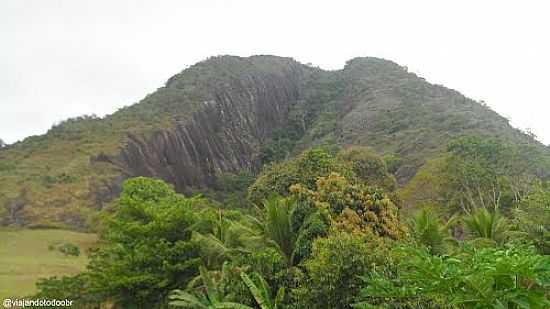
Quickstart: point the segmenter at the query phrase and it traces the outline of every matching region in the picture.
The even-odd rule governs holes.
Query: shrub
[[[66,243],[58,247],[58,249],[59,251],[67,256],[79,256],[80,254],[80,249],[77,245],[70,243]]]
[[[386,308],[394,308],[411,304],[422,307],[437,308],[531,308],[546,309],[550,304],[547,295],[550,284],[550,257],[538,255],[529,247],[483,248],[467,247],[451,256],[432,256],[427,248],[404,246],[395,250],[400,257],[397,267],[397,276],[392,277],[385,274],[373,273],[363,277],[367,286],[361,291],[359,299],[363,301],[356,304],[355,308],[372,308],[372,305],[382,302],[386,304]]]

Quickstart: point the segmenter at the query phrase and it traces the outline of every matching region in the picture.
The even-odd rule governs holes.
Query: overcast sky
[[[252,1],[172,1],[0,0],[0,138],[11,143],[30,135],[45,133],[54,122],[73,116],[95,113],[101,116],[138,101],[164,84],[166,80],[186,67],[211,55],[228,54],[246,56],[257,54],[272,54],[290,57],[328,69],[341,69],[347,59],[359,56],[377,56],[395,61],[432,82],[455,89],[476,100],[483,100],[496,111],[512,120],[513,125],[524,129],[529,128],[546,144],[550,143],[550,96],[548,75],[550,71],[550,5],[545,1],[382,1],[300,1],[294,0]]]

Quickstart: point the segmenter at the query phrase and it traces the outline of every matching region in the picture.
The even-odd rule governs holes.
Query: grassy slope
[[[96,235],[62,230],[0,230],[0,299],[11,297],[20,297],[32,294],[35,290],[35,283],[39,278],[75,274],[85,269],[87,261],[86,250],[97,241]],[[78,257],[65,256],[56,250],[50,251],[47,247],[51,244],[68,242],[78,245],[82,254]]]
[[[62,227],[73,218],[77,220],[83,220],[91,213],[90,208],[94,207],[91,189],[96,184],[109,183],[112,178],[120,174],[113,166],[103,163],[90,163],[90,157],[102,153],[110,155],[117,155],[119,150],[125,143],[127,134],[146,135],[155,130],[168,129],[172,126],[171,118],[177,115],[183,119],[192,112],[196,102],[200,102],[203,91],[192,87],[195,82],[194,77],[203,73],[200,64],[188,69],[188,74],[176,80],[181,84],[186,85],[186,89],[164,87],[143,99],[140,103],[120,110],[114,114],[103,119],[83,117],[66,121],[53,127],[45,135],[31,137],[0,151],[0,219],[8,213],[4,206],[20,195],[27,202],[23,216],[34,225]],[[24,196],[20,194],[26,192]]]

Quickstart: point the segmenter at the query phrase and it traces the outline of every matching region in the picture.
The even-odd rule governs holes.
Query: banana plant
[[[199,267],[200,277],[203,286],[203,290],[198,296],[188,291],[180,290],[174,290],[169,297],[169,305],[173,307],[200,309],[254,309],[251,307],[246,305],[228,301],[231,295],[226,294],[214,280],[212,276],[204,266]]]
[[[253,296],[256,302],[261,309],[278,309],[282,308],[282,303],[284,298],[285,292],[284,287],[279,288],[275,298],[272,298],[270,294],[270,288],[268,284],[262,276],[257,273],[254,273],[254,277],[259,284],[256,284],[245,272],[241,272],[241,278],[248,288]]]

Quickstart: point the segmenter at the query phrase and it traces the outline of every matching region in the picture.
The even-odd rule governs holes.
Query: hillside
[[[2,225],[86,227],[92,214],[106,206],[120,192],[122,180],[132,176],[152,176],[171,182],[179,192],[212,187],[218,175],[246,170],[256,174],[265,163],[286,158],[311,146],[320,145],[339,147],[347,145],[366,145],[383,155],[392,155],[399,159],[395,173],[400,184],[405,184],[427,160],[438,155],[453,137],[470,134],[492,136],[516,143],[540,145],[529,136],[510,126],[509,121],[486,107],[452,90],[430,83],[390,61],[374,58],[357,58],[350,60],[342,70],[327,71],[301,64],[291,59],[272,56],[235,57],[222,55],[198,63],[169,79],[165,85],[136,104],[122,109],[104,118],[84,117],[68,120],[53,127],[44,135],[31,137],[0,150],[0,216]]]

